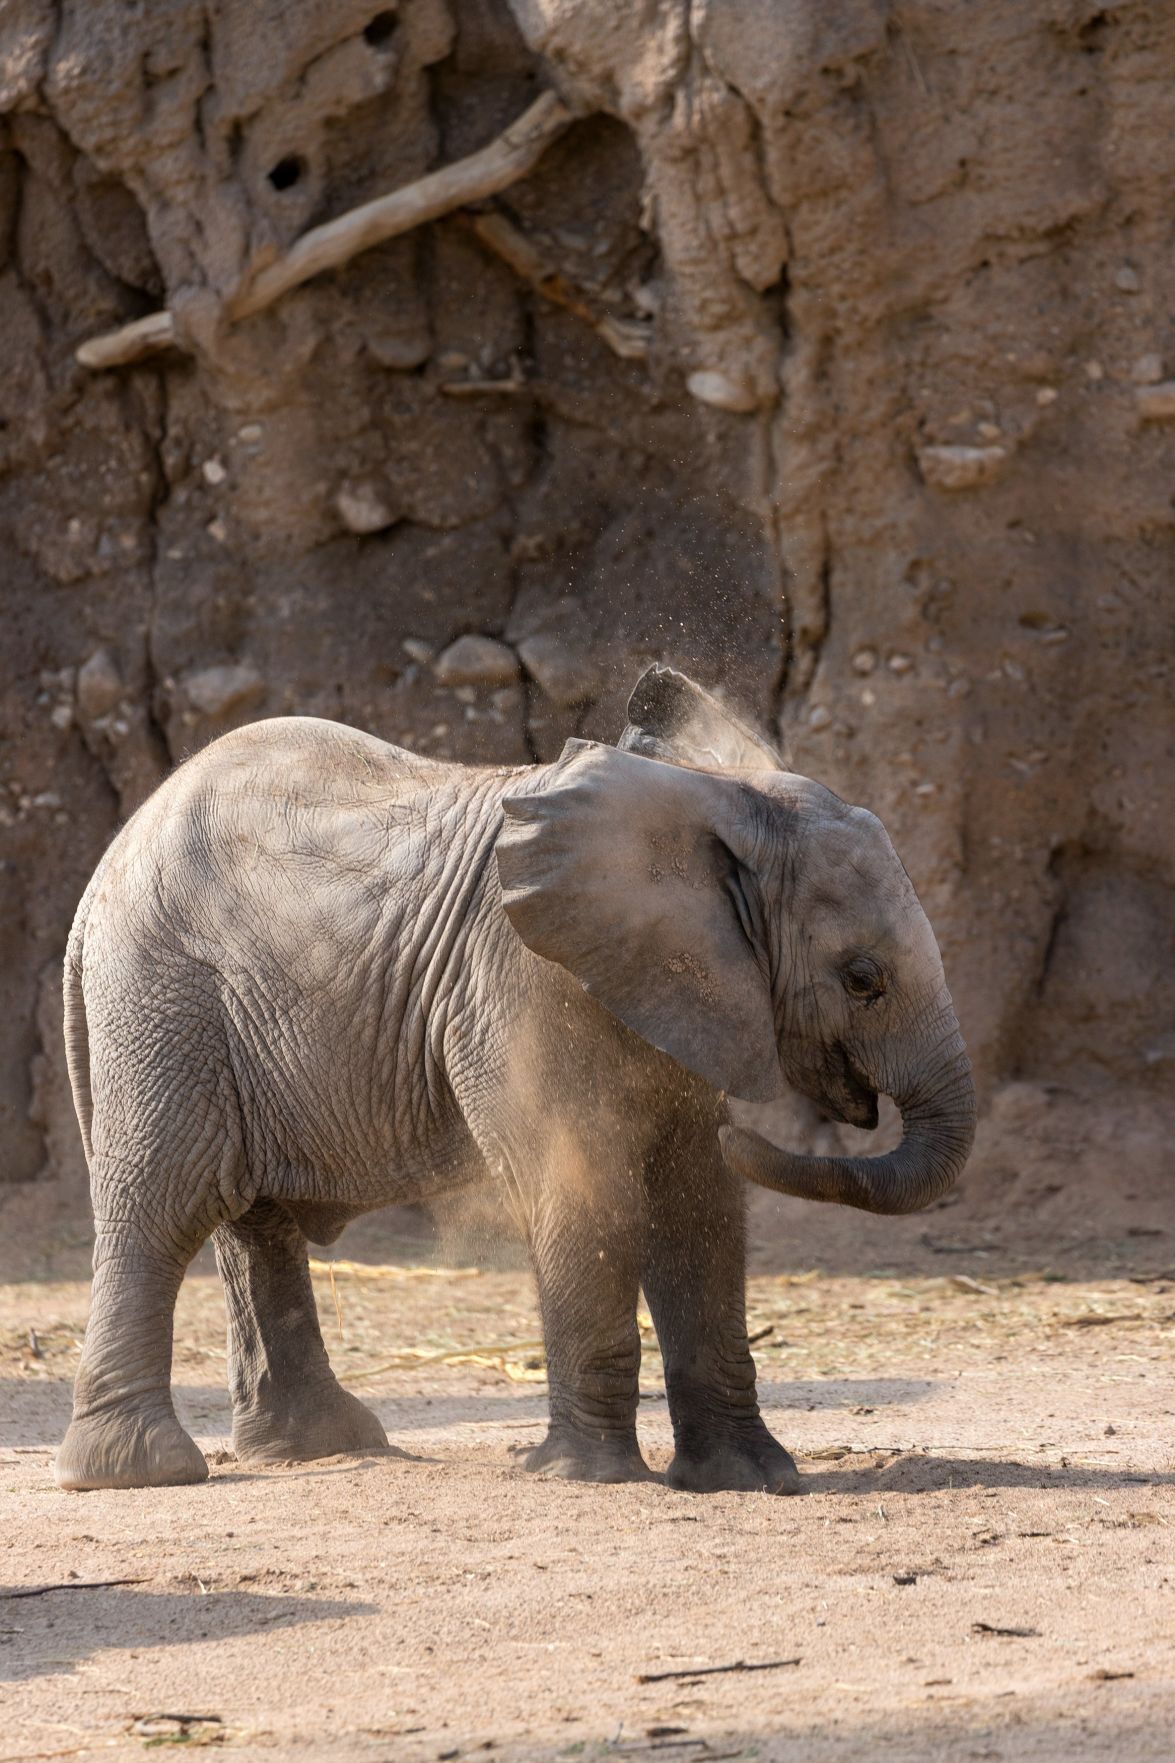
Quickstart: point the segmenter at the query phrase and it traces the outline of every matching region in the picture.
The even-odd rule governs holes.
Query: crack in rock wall
[[[794,763],[885,818],[932,913],[982,1079],[1152,1088],[1170,1080],[1173,1012],[1169,723],[1175,385],[1172,86],[1175,20],[1160,4],[934,0],[492,0],[128,6],[117,0],[13,0],[0,20],[0,571],[5,619],[0,707],[0,948],[10,999],[0,1051],[0,1180],[79,1173],[51,992],[73,905],[114,828],[182,755],[243,720],[290,711],[337,716],[427,752],[498,764],[553,756],[570,733],[613,739],[630,682],[649,659],[678,661],[790,747]],[[236,326],[224,307],[243,279],[312,226],[485,145],[551,83],[580,119],[492,209],[541,252],[581,308],[652,328],[647,360],[620,359],[579,312],[533,288],[457,214],[376,248]],[[186,349],[110,375],[85,372],[74,348],[167,302]]]

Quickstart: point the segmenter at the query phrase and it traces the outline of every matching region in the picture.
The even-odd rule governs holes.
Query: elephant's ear
[[[627,705],[628,723],[618,742],[619,748],[654,758],[710,769],[787,769],[778,753],[764,740],[688,677],[668,667],[652,666],[639,678]]]
[[[651,760],[594,742],[569,741],[558,763],[535,778],[537,787],[504,797],[505,822],[496,848],[507,917],[530,950],[570,971],[596,999],[632,1030],[716,1087],[748,1100],[770,1100],[782,1091],[769,984],[762,955],[753,945],[755,879],[738,853],[755,847],[754,794],[743,782]]]

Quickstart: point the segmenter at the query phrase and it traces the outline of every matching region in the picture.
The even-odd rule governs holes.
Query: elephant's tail
[[[91,1125],[93,1110],[91,1086],[89,1038],[82,983],[82,955],[89,903],[89,889],[80,906],[70,933],[64,965],[64,1037],[67,1066],[74,1102],[88,1166],[92,1161]]]

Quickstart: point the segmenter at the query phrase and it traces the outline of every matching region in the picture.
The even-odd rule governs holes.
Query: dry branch
[[[641,321],[621,319],[610,313],[596,311],[538,247],[502,214],[495,212],[471,217],[468,224],[481,242],[510,265],[517,275],[548,300],[573,313],[587,323],[617,355],[624,359],[644,360],[648,354],[650,327]]]
[[[259,270],[228,304],[228,315],[234,320],[253,316],[311,278],[339,267],[358,254],[465,205],[496,194],[528,174],[551,142],[569,125],[573,114],[554,93],[547,92],[483,149],[387,195],[371,201],[305,233],[286,253]],[[130,363],[179,342],[173,314],[164,310],[81,344],[76,355],[81,365],[97,369]]]
[[[115,331],[101,334],[80,345],[76,352],[76,358],[81,365],[96,370],[108,368],[132,362],[171,347],[175,341],[175,323],[170,311],[164,310],[150,314]]]
[[[485,378],[439,381],[439,392],[450,396],[463,397],[505,395],[516,395],[522,393],[532,393],[536,388],[537,382],[520,377],[492,379]]]
[[[802,1663],[800,1656],[763,1662],[746,1662],[740,1660],[727,1664],[635,1674],[635,1682],[645,1684],[677,1679],[690,1679],[719,1674],[758,1672],[798,1666]]]
[[[285,255],[261,271],[229,307],[233,317],[247,317],[267,307],[291,289],[329,269],[336,268],[363,251],[465,205],[497,193],[527,175],[547,147],[570,123],[572,114],[554,93],[547,92],[487,147],[400,190],[366,204],[306,233]]]

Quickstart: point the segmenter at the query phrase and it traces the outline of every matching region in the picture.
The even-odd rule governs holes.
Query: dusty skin
[[[1168,1758],[1175,1705],[1175,1404],[1169,1375],[1175,1268],[1161,1227],[1124,1222],[1092,1246],[1082,1220],[1051,1230],[1051,1257],[1027,1229],[976,1218],[965,1204],[911,1220],[847,1254],[837,1214],[755,1198],[751,1326],[766,1418],[797,1456],[808,1493],[796,1499],[677,1493],[657,1483],[603,1487],[542,1482],[517,1470],[512,1452],[541,1433],[546,1400],[531,1280],[517,1269],[437,1276],[387,1217],[343,1237],[334,1279],[315,1277],[333,1362],[415,1460],[374,1456],[244,1474],[228,1457],[222,1300],[213,1270],[198,1262],[180,1296],[175,1374],[179,1412],[214,1464],[202,1486],[66,1496],[49,1479],[49,1447],[63,1434],[86,1301],[82,1232],[22,1262],[24,1282],[0,1287],[4,1592],[68,1581],[79,1589],[0,1601],[0,1755],[9,1760],[137,1754],[155,1741],[223,1745],[234,1757],[547,1758],[870,1760]],[[640,1433],[655,1468],[669,1461],[669,1434],[656,1347],[646,1326]],[[738,1661],[772,1669],[714,1673]],[[134,1581],[84,1590],[78,1581]]]

